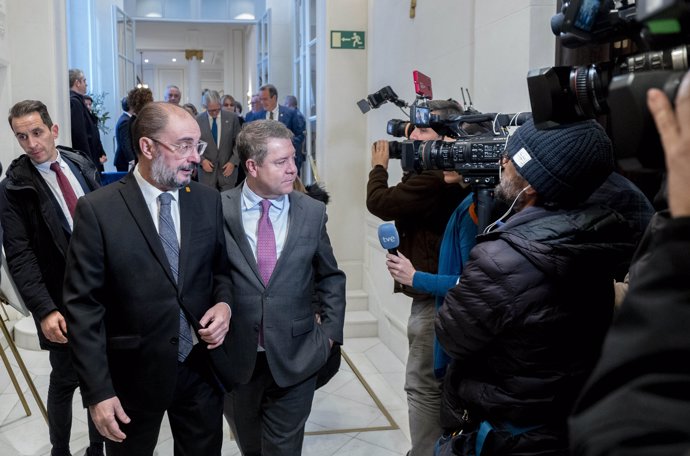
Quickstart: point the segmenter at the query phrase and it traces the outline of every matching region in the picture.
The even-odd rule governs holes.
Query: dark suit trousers
[[[174,456],[217,456],[221,455],[222,437],[222,420],[223,398],[221,391],[214,383],[204,348],[197,344],[184,363],[178,363],[177,384],[173,399],[167,411],[174,442]],[[124,408],[131,420],[129,424],[119,424],[127,437],[122,443],[106,441],[106,452],[108,456],[150,456],[154,453],[164,413],[163,411],[133,410]]]
[[[244,456],[300,456],[302,448],[305,424],[310,413],[316,382],[316,374],[301,383],[285,388],[278,387],[272,376],[266,360],[265,352],[259,352],[252,378],[248,384],[235,386],[230,394],[226,394],[224,414],[237,440],[238,446]]]
[[[69,455],[70,440],[72,423],[73,395],[78,385],[78,380],[75,368],[74,368],[69,350],[50,350],[49,355],[51,370],[47,401],[47,410],[49,425],[49,435],[52,448],[51,455],[56,456]],[[102,446],[104,439],[98,432],[87,410],[87,419],[89,435],[89,441],[94,444],[98,443]]]

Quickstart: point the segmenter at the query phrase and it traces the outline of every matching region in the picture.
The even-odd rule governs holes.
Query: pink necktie
[[[257,248],[257,261],[260,274],[265,285],[267,285],[269,281],[277,261],[276,244],[273,228],[269,217],[269,213],[271,202],[265,199],[261,201],[261,214],[258,227]],[[264,347],[263,317],[259,333],[259,346]]]
[[[66,203],[71,216],[74,216],[74,212],[76,207],[77,201],[77,197],[68,179],[61,169],[58,162],[54,162],[50,164],[50,169],[56,173],[58,184]]]
[[[277,261],[276,244],[273,228],[269,216],[269,211],[271,203],[268,199],[261,200],[261,216],[259,220],[257,244],[257,261],[260,274],[266,286],[269,281]]]

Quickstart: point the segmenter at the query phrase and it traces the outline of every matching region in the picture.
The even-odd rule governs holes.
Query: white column
[[[188,87],[187,89],[189,98],[196,106],[199,102],[199,98],[201,93],[200,66],[200,62],[196,53],[190,55],[190,51],[187,51],[187,56],[188,66],[187,70],[188,78]]]

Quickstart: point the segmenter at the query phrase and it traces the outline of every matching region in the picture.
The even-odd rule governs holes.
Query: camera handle
[[[475,198],[475,202],[477,210],[478,226],[478,233],[483,233],[485,229],[491,222],[490,218],[491,216],[494,203],[493,193],[494,187],[484,184],[474,184],[472,185]]]

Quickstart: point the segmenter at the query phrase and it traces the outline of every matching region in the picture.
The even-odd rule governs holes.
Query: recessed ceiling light
[[[253,14],[249,13],[243,13],[238,15],[233,19],[238,20],[255,20],[255,16]]]
[[[149,63],[149,59],[144,59],[144,63]]]
[[[172,62],[176,62],[178,60],[176,58],[172,58]]]
[[[201,63],[205,63],[205,59],[201,59]]]

